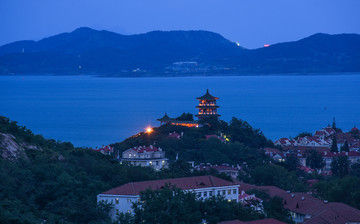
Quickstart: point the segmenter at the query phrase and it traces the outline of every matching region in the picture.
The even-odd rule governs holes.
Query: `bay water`
[[[6,116],[31,130],[48,138],[64,141],[69,141],[78,146],[94,147],[119,142],[143,130],[148,126],[160,126],[156,119],[162,117],[165,112],[171,117],[179,116],[184,112],[196,114],[197,97],[202,96],[208,88],[211,94],[220,98],[218,112],[223,120],[230,121],[233,116],[248,121],[253,127],[261,130],[267,138],[275,140],[281,137],[295,136],[301,132],[312,132],[326,126],[335,118],[338,127],[348,132],[355,125],[360,126],[360,74],[316,75],[296,76],[292,75],[272,76],[227,76],[130,78],[104,78],[88,76],[0,76],[0,116]]]

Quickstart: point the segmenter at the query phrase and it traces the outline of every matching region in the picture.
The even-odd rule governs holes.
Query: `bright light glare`
[[[150,126],[146,128],[146,132],[148,133],[151,133],[153,130]]]

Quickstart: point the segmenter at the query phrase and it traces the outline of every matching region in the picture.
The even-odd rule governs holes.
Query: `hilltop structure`
[[[212,117],[216,117],[216,118],[220,116],[221,115],[217,114],[217,108],[219,108],[220,107],[216,104],[216,100],[220,99],[217,97],[215,97],[210,94],[208,88],[206,94],[196,99],[199,100],[199,104],[196,108],[200,109],[197,115],[194,115],[200,119]]]
[[[197,121],[189,120],[179,120],[175,118],[170,118],[165,112],[165,115],[161,118],[156,120],[160,121],[161,126],[162,125],[168,124],[173,125],[191,127],[199,127],[200,123],[199,121],[205,118],[216,118],[216,119],[222,115],[217,114],[217,110],[219,107],[216,102],[219,98],[211,95],[208,89],[205,95],[195,98],[200,101],[199,102],[198,106],[195,107],[199,110],[197,115],[195,115],[198,119]]]

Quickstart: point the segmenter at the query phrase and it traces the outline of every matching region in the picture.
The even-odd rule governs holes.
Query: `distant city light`
[[[269,47],[270,45],[269,44],[265,44],[264,47]]]
[[[239,46],[241,45],[237,42],[235,42],[237,46]]]
[[[153,130],[150,126],[146,128],[146,133],[150,133],[154,131]]]

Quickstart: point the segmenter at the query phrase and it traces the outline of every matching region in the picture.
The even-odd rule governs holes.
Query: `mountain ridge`
[[[0,46],[0,74],[26,74],[31,73],[46,74],[95,74],[121,76],[170,74],[168,75],[201,74],[241,74],[306,73],[351,72],[360,72],[360,34],[337,34],[333,35],[320,33],[295,41],[279,43],[266,47],[254,49],[246,49],[216,33],[202,30],[152,31],[144,34],[124,35],[104,30],[99,31],[86,27],[81,27],[71,32],[59,34],[36,41],[27,40],[15,42]],[[195,62],[191,63],[173,64],[177,62]]]

